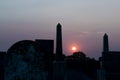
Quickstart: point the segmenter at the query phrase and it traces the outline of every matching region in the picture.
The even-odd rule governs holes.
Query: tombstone
[[[54,61],[53,64],[53,80],[65,80],[66,78],[66,62],[64,61]]]
[[[44,53],[41,52],[37,50],[36,45],[37,45],[34,41],[26,40],[22,40],[24,41],[20,41],[11,46],[9,50],[7,51],[5,69],[5,80],[47,80],[48,72],[44,70]]]
[[[6,52],[0,52],[0,80],[4,80],[4,68],[5,60]]]
[[[48,72],[48,80],[54,80],[52,79],[53,71],[53,67],[54,53],[53,55],[54,51],[53,53],[54,49],[54,40],[38,39],[36,39],[35,42],[37,45],[38,50],[40,50],[40,52],[44,53],[44,56],[45,66],[44,66],[46,71]]]

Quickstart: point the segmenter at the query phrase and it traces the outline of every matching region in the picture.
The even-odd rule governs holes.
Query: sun
[[[76,51],[77,48],[74,46],[72,47],[72,51]]]

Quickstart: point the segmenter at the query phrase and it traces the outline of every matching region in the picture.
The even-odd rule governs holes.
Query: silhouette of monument
[[[51,60],[50,56],[51,57],[50,55],[53,54],[53,40],[38,40],[34,41],[28,40],[24,40],[20,41],[16,43],[9,48],[7,52],[5,66],[5,80],[47,80],[50,74],[49,72],[50,68],[49,69]]]
[[[40,39],[36,39],[35,42],[37,45],[37,47],[39,51],[44,53],[45,55],[45,61],[49,62],[48,63],[52,61],[53,61],[54,57],[54,53],[53,55],[54,51],[54,40],[50,40]]]
[[[0,80],[4,80],[4,66],[5,60],[6,52],[0,52]]]
[[[103,38],[103,42],[104,44],[103,45],[104,49],[103,47],[102,60],[102,67],[104,71],[103,75],[104,74],[103,78],[104,76],[105,79],[103,80],[120,80],[120,51],[109,51],[109,46],[108,41],[109,43],[108,39],[108,35],[106,33]]]
[[[108,40],[108,36],[105,32],[105,34],[103,38],[103,52],[108,52],[109,50],[109,44]]]
[[[47,80],[52,80],[53,68],[52,69],[53,66],[54,54],[53,55],[54,51],[54,40],[50,40],[40,39],[36,39],[35,41],[38,46],[37,47],[40,52],[44,53],[44,58],[45,56],[44,60],[45,62],[44,67],[45,65],[45,70],[49,71],[48,72],[48,76]]]
[[[62,27],[60,23],[57,24],[56,37],[56,50],[55,61],[53,63],[53,80],[65,80],[65,74],[66,66],[66,62],[64,61],[64,57],[62,49]]]
[[[60,23],[57,24],[56,37],[56,60],[63,60],[63,56],[62,43],[62,27]]]

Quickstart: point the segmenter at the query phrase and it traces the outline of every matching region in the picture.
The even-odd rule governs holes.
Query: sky
[[[51,39],[55,40],[56,38],[56,25],[60,22],[62,26],[63,42],[63,46],[64,54],[69,55],[73,54],[72,53],[71,49],[72,45],[77,47],[77,51],[81,51],[85,53],[88,57],[95,58],[97,58],[101,56],[103,43],[102,40],[104,33],[107,33],[109,36],[110,50],[113,51],[120,51],[120,43],[119,45],[120,37],[119,38],[120,30],[120,4],[120,0],[0,0],[0,47],[0,51],[7,51],[10,47],[12,45],[16,42],[20,41],[21,40],[25,40],[46,39]]]

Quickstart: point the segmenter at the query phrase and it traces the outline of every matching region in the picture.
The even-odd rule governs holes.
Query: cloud
[[[83,32],[80,32],[80,36],[83,36],[88,35],[92,32],[85,31],[81,31]]]
[[[107,32],[103,32],[102,31],[98,32],[95,33],[99,34],[105,34]]]
[[[85,36],[92,35],[93,37],[94,34],[98,35],[102,35],[106,33],[107,32],[97,31],[82,31],[78,34],[81,36]]]

